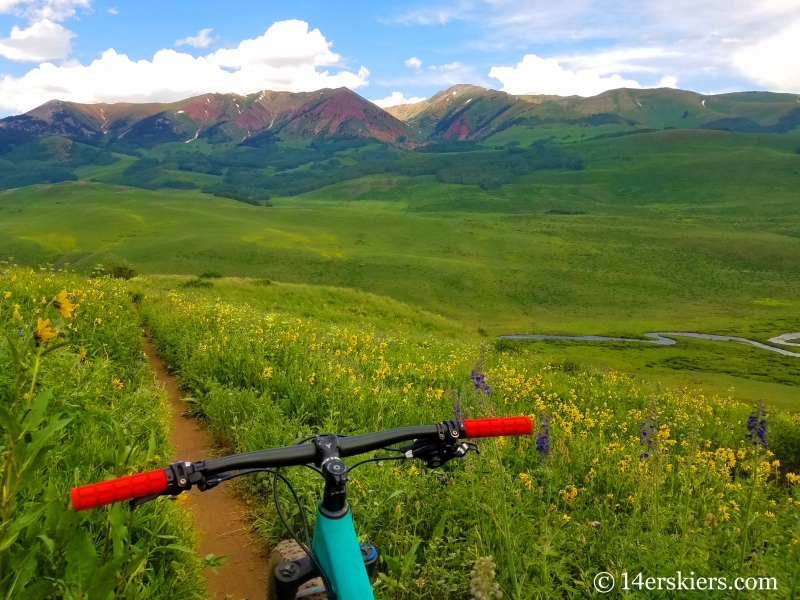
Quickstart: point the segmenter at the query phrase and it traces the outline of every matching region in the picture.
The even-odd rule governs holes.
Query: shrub
[[[206,279],[194,278],[184,282],[180,284],[181,287],[188,288],[209,288],[213,287],[212,282]]]
[[[127,280],[131,279],[137,275],[136,271],[131,265],[123,264],[117,264],[110,267],[107,271],[109,275],[113,278]]]
[[[199,278],[204,279],[217,279],[222,278],[222,274],[221,274],[217,272],[210,271],[206,271],[199,276]]]

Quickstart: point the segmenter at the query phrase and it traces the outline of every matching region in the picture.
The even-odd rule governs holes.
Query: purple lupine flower
[[[654,443],[655,425],[653,420],[649,414],[648,417],[640,425],[640,445],[645,447],[645,451],[640,454],[640,458],[649,458],[649,452],[654,449]]]
[[[471,371],[470,378],[473,384],[475,391],[489,395],[492,392],[485,380],[485,376],[481,371],[484,361],[482,358]]]
[[[747,429],[748,433],[744,437],[751,441],[754,446],[759,446],[765,449],[769,447],[766,438],[767,421],[766,420],[767,412],[762,399],[754,411],[748,416]]]
[[[458,420],[462,420],[462,413],[460,403],[460,401],[456,400],[454,404],[454,418]]]
[[[549,455],[550,447],[549,414],[545,411],[540,412],[540,428],[536,440],[536,450],[544,456]]]
[[[654,399],[648,405],[648,410],[644,421],[639,425],[640,431],[640,445],[644,447],[644,451],[638,456],[641,458],[648,458],[650,454],[655,448],[655,436],[656,424],[657,406]]]

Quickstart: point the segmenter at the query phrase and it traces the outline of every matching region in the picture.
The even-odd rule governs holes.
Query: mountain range
[[[534,95],[515,95],[471,85],[455,85],[422,102],[391,107],[385,110],[346,88],[330,89],[299,93],[266,91],[246,96],[231,94],[207,94],[171,103],[151,103],[83,104],[53,100],[26,113],[0,120],[0,155],[32,139],[59,136],[93,145],[107,145],[121,149],[151,148],[159,144],[203,140],[212,145],[224,144],[257,145],[278,141],[317,140],[329,138],[370,138],[406,149],[441,141],[481,140],[513,127],[531,128],[546,123],[589,125],[615,124],[630,131],[675,128],[706,128],[748,133],[784,133],[800,127],[800,95],[765,92],[747,92],[707,95],[672,88],[611,90],[590,98]]]

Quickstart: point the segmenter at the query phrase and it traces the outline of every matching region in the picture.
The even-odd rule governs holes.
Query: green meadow
[[[298,196],[271,198],[272,207],[253,206],[189,190],[146,190],[109,184],[129,162],[81,167],[77,173],[81,181],[21,188],[0,193],[0,254],[30,265],[49,263],[88,273],[99,263],[129,262],[139,273],[192,276],[211,271],[229,277],[344,288],[380,296],[457,324],[464,336],[479,338],[507,333],[604,334],[638,336],[649,331],[671,330],[740,335],[762,340],[800,327],[800,135],[745,135],[717,131],[677,130],[585,141],[560,140],[565,149],[584,158],[585,169],[536,171],[495,189],[444,183],[432,175],[414,176],[386,173],[337,183]],[[697,386],[749,400],[761,397],[791,408],[798,388],[797,360],[731,344],[682,340],[672,347],[535,342],[536,352],[632,372],[667,386]],[[212,285],[255,303],[268,303],[269,287],[234,281]],[[170,171],[167,176],[204,185],[219,178],[201,173]],[[496,136],[513,135],[513,127]]]

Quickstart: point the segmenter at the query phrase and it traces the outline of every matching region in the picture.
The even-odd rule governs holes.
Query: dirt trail
[[[219,600],[266,600],[266,575],[268,556],[266,547],[257,535],[249,532],[249,527],[242,521],[247,509],[244,504],[225,483],[213,490],[205,493],[194,490],[190,491],[184,505],[192,514],[195,530],[199,539],[199,550],[201,557],[212,553],[218,556],[229,556],[228,560],[214,573],[205,569],[207,596]],[[195,419],[184,417],[185,405],[181,400],[177,381],[168,373],[164,364],[157,355],[151,341],[144,339],[144,349],[149,363],[160,381],[165,385],[173,411],[173,424],[170,441],[175,448],[172,460],[198,460],[208,456],[212,440]]]

